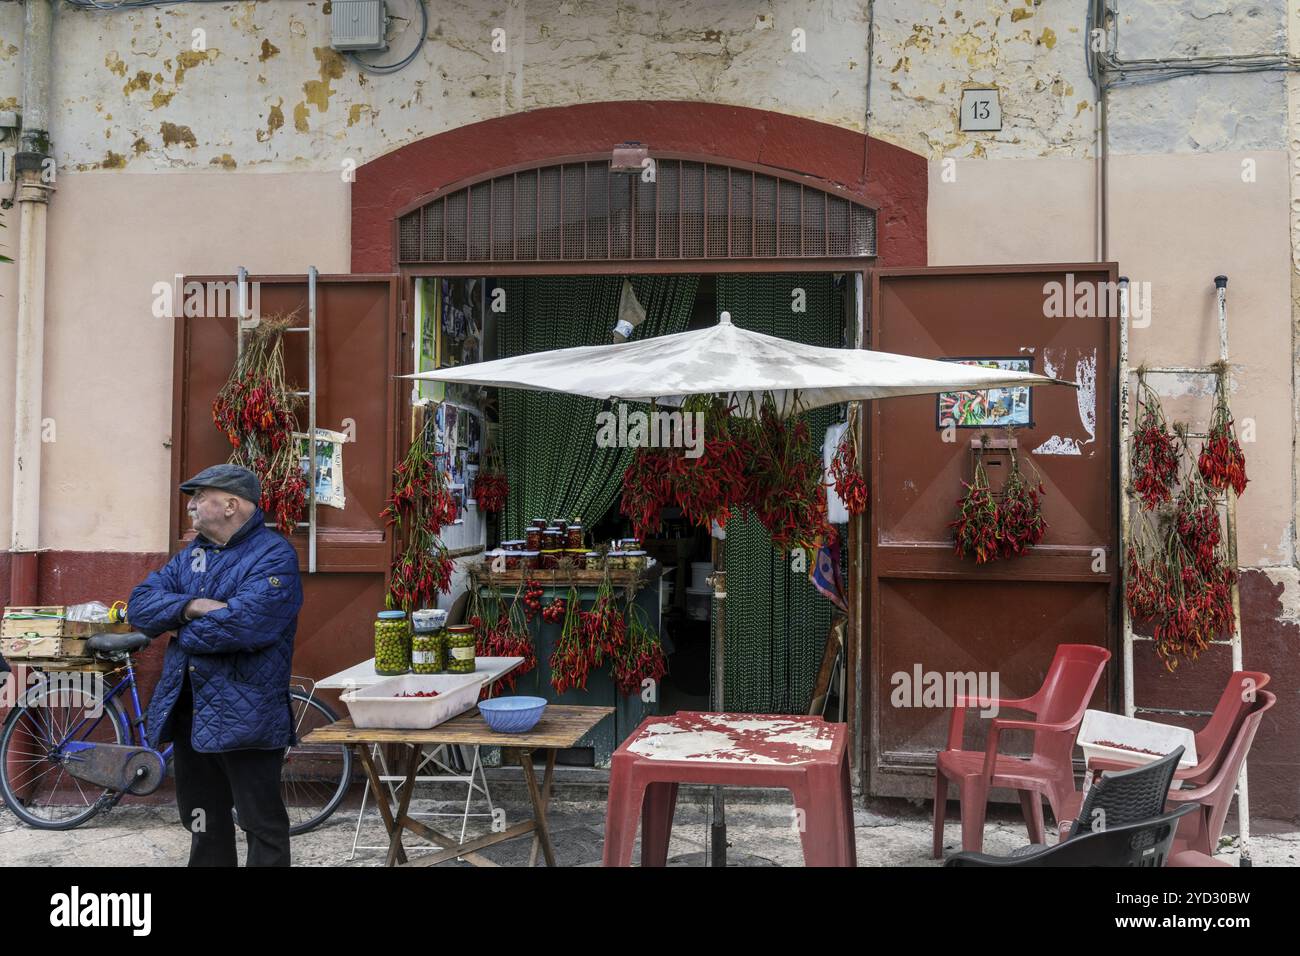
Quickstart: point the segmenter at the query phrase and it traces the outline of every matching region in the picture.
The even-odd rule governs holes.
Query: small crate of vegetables
[[[468,710],[476,703],[483,678],[481,674],[420,675],[410,674],[384,680],[367,687],[343,694],[341,698],[347,705],[355,727],[362,729],[400,729],[425,730],[436,726]]]

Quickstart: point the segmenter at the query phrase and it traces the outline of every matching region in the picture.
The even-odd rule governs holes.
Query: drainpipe
[[[29,606],[39,603],[37,585],[39,533],[41,438],[45,303],[46,235],[48,204],[52,186],[44,181],[46,162],[50,154],[49,121],[53,0],[26,0],[23,37],[22,130],[16,162],[17,200],[19,204],[18,305],[15,356],[15,394],[10,603]]]

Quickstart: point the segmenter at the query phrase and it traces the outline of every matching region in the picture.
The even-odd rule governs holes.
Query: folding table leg
[[[556,866],[546,815],[546,801],[538,785],[532,763],[532,751],[528,749],[520,749],[519,754],[525,780],[529,792],[533,810],[533,820],[536,834],[541,844],[542,851],[548,867]],[[548,748],[548,763],[553,761],[554,750]]]
[[[542,791],[542,804],[544,813],[549,807],[549,800],[553,795],[553,781],[556,753],[555,749],[548,749]],[[535,866],[540,843],[540,836],[535,832],[530,849],[530,853],[528,867]]]
[[[400,829],[395,825],[395,821],[368,747],[358,743],[355,747],[367,776],[383,823],[390,838],[390,855],[391,853],[392,841],[396,840],[398,862],[406,863],[406,856],[400,842]],[[390,861],[387,865],[392,865]]]
[[[404,850],[402,843],[403,820],[407,814],[415,785],[415,778],[417,774],[421,749],[418,745],[408,745],[407,769],[399,805],[394,818],[394,825],[390,835],[390,844],[385,865],[390,867],[399,862],[406,863]]]
[[[657,782],[647,785],[642,805],[641,861],[643,867],[666,867],[674,813],[679,785],[675,782]]]

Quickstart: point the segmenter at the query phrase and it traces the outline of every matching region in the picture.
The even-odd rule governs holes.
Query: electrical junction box
[[[333,0],[331,11],[331,47],[339,51],[381,51],[388,48],[385,41],[386,23],[386,12],[384,0]]]

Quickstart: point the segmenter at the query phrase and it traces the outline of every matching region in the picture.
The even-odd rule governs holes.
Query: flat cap
[[[229,463],[210,466],[179,486],[181,491],[187,494],[192,494],[201,488],[211,488],[230,492],[255,504],[260,504],[261,495],[259,479],[254,472],[241,466]]]

